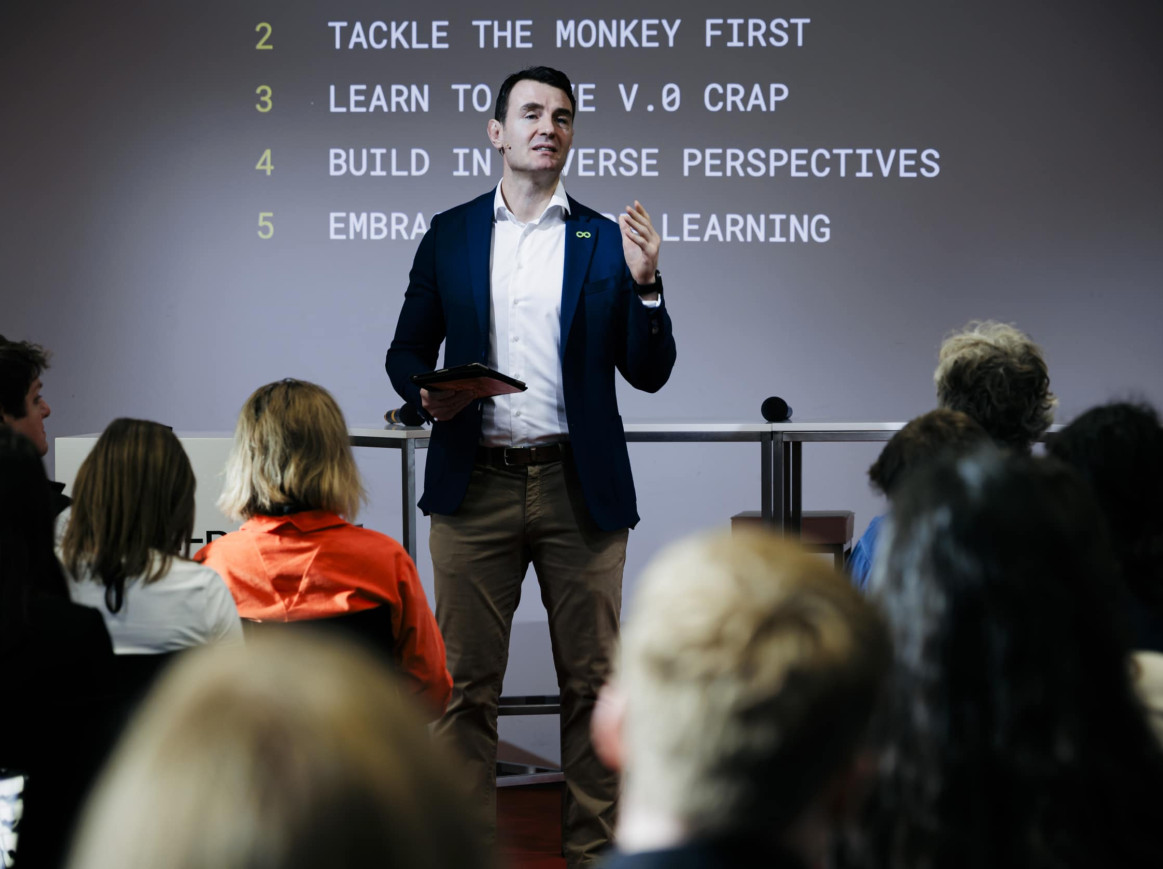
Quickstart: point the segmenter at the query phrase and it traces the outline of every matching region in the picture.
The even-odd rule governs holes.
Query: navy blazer
[[[677,353],[665,304],[649,309],[635,297],[634,283],[624,259],[620,229],[617,223],[569,198],[560,321],[564,399],[571,447],[589,510],[598,527],[609,531],[636,525],[639,517],[622,422],[618,412],[614,375],[616,368],[633,387],[654,393],[667,382]],[[396,391],[418,409],[422,401],[411,375],[435,370],[441,342],[445,344],[443,368],[488,360],[490,312],[490,260],[495,190],[435,216],[416,253],[396,331],[386,358],[386,368]],[[478,400],[450,420],[434,424],[427,457],[424,492],[418,505],[427,513],[454,514],[467,491],[481,433],[482,411]]]

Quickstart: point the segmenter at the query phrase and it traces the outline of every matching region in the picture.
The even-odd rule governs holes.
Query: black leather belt
[[[569,443],[554,443],[529,447],[491,447],[479,446],[477,452],[477,461],[497,467],[520,467],[562,461],[569,453]]]

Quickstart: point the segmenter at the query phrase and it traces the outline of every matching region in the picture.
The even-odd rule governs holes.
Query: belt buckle
[[[510,454],[514,449],[510,447],[504,447],[502,453],[503,463],[505,467],[513,467],[517,466],[514,462],[510,460]]]

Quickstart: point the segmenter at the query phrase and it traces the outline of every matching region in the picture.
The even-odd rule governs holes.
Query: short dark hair
[[[945,409],[936,409],[913,419],[890,439],[868,472],[871,484],[890,499],[907,474],[927,462],[943,456],[966,454],[990,442],[990,437],[980,424],[963,412]]]
[[[1047,442],[1047,453],[1074,468],[1089,485],[1104,515],[1123,580],[1133,593],[1163,615],[1163,500],[1158,496],[1163,485],[1163,432],[1157,412],[1147,404],[1116,402],[1093,408],[1083,413]]]
[[[23,418],[26,414],[25,400],[32,384],[49,365],[50,353],[39,345],[23,341],[10,341],[0,334],[0,411],[13,418]]]
[[[576,113],[576,101],[570,80],[565,73],[553,68],[545,66],[535,66],[523,69],[508,76],[502,84],[498,92],[495,106],[494,119],[503,124],[506,119],[510,92],[517,83],[524,80],[530,80],[542,83],[556,88],[564,92],[569,98],[572,112]]]

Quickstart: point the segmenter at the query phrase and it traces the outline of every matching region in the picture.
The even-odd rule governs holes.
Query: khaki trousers
[[[500,468],[477,462],[466,497],[454,516],[431,515],[430,547],[434,569],[437,621],[444,637],[454,690],[445,714],[436,726],[436,734],[461,752],[489,821],[490,834],[494,839],[498,701],[507,664],[511,624],[528,566],[534,565],[548,619],[553,658],[561,697],[561,753],[565,784],[563,799],[563,850],[570,867],[589,864],[612,837],[617,791],[617,776],[604,768],[595,756],[590,739],[590,719],[597,692],[609,674],[614,643],[618,635],[622,580],[628,531],[604,532],[595,526],[587,511],[572,460],[519,468]]]

